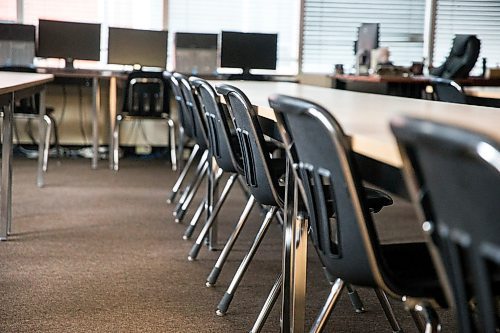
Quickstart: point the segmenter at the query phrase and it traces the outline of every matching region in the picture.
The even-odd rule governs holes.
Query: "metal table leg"
[[[39,134],[38,155],[38,159],[37,182],[37,187],[44,187],[44,172],[43,167],[44,161],[45,139],[47,128],[44,121],[44,117],[46,113],[45,97],[46,95],[46,89],[45,87],[40,91],[39,120]]]
[[[297,209],[298,205],[298,189],[297,180],[293,180],[293,192],[290,196],[291,184],[290,178],[291,174],[290,165],[287,168],[287,188],[285,198],[285,217],[282,271],[283,273],[281,327],[281,332],[285,333],[303,333],[305,328],[305,304],[306,282],[307,254],[307,221],[302,215],[298,215]]]
[[[93,152],[91,164],[92,169],[96,169],[98,165],[99,151],[98,152],[99,144],[99,132],[98,134],[99,128],[99,121],[100,97],[99,80],[96,76],[92,80],[92,101],[93,99],[92,115],[93,119],[92,124],[92,134],[93,146],[92,150]]]
[[[108,153],[109,155],[109,169],[113,171],[116,164],[115,157],[113,151],[114,151],[113,142],[113,131],[115,127],[116,120],[117,106],[117,81],[116,77],[112,76],[109,83],[109,125],[110,127]]]
[[[0,205],[0,240],[6,240],[11,231],[12,182],[12,130],[14,99],[14,94],[12,93],[9,97],[9,101],[3,109],[4,117],[3,116],[2,135],[2,159],[1,182]]]

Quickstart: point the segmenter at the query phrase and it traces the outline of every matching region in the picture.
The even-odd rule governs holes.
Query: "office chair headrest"
[[[475,41],[475,40],[479,41],[475,35],[456,35],[454,39],[452,48],[450,54],[454,55],[455,56],[460,56],[464,55],[467,49],[468,42]]]

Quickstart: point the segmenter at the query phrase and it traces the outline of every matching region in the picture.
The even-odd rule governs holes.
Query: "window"
[[[4,0],[0,1],[0,21],[10,21],[12,22],[17,20],[17,1],[15,0]]]
[[[284,74],[296,74],[298,70],[298,52],[299,38],[300,4],[299,0],[189,0],[169,0],[169,59],[169,68],[172,62],[173,33],[181,32],[219,33],[223,30],[239,31],[246,32],[278,33],[278,51],[277,72]]]
[[[487,58],[487,66],[490,67],[500,66],[500,2],[496,0],[440,0],[437,3],[436,26],[434,50],[434,65],[439,66],[445,59],[451,48],[453,38],[455,34],[476,34],[481,41],[481,49],[478,61],[475,68],[471,73],[478,75],[482,73],[482,63],[481,58]]]
[[[333,71],[334,64],[343,64],[347,71],[355,64],[354,47],[354,42],[357,38],[357,30],[361,23],[380,23],[380,47],[389,47],[392,62],[396,65],[410,66],[412,61],[421,61],[423,53],[423,39],[425,0],[362,0],[358,1],[346,0],[304,0],[304,22],[302,72],[310,72],[327,73]]]

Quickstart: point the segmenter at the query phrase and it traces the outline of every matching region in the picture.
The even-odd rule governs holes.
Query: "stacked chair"
[[[113,168],[116,172],[119,168],[119,143],[120,125],[125,120],[138,120],[147,119],[162,120],[167,122],[169,129],[169,139],[170,155],[173,171],[177,171],[177,160],[175,148],[176,144],[175,139],[175,123],[171,118],[169,112],[169,97],[167,83],[161,72],[132,71],[128,76],[124,96],[124,100],[122,112],[116,115],[115,124],[113,131],[112,143],[113,151]]]
[[[450,304],[454,304],[460,332],[498,332],[500,324],[499,300],[500,290],[500,205],[500,144],[485,136],[462,129],[419,119],[400,117],[392,121],[391,125],[398,142],[403,159],[406,179],[418,212],[428,239],[428,243]]]
[[[329,299],[310,331],[320,332],[337,301],[340,292],[346,282],[375,289],[394,332],[401,331],[387,301],[385,292],[399,299],[404,299],[420,330],[428,332],[437,332],[439,328],[437,316],[430,302],[435,302],[443,307],[447,304],[427,248],[426,243],[381,244],[378,239],[371,214],[390,204],[390,199],[384,194],[374,190],[363,188],[349,140],[338,123],[331,114],[320,106],[308,101],[281,95],[270,96],[270,105],[275,111],[287,152],[293,166],[292,170],[298,182],[306,213],[309,218],[311,239],[329,275],[335,278]],[[422,313],[425,320],[423,325],[417,313]]]

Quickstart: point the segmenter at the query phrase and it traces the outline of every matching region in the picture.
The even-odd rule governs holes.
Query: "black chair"
[[[458,128],[419,119],[399,117],[393,120],[390,125],[396,137],[404,160],[405,174],[413,199],[419,208],[420,217],[428,236],[431,252],[434,256],[436,267],[441,267],[441,280],[448,293],[449,303],[454,302],[460,332],[499,332],[500,322],[499,302],[500,288],[500,143],[482,135]]]
[[[453,44],[449,55],[445,61],[441,66],[429,70],[431,75],[448,79],[452,79],[467,78],[470,71],[474,67],[479,55],[480,49],[480,40],[474,35],[456,35],[453,41]]]
[[[445,102],[455,103],[462,104],[467,104],[467,96],[463,91],[461,86],[454,81],[446,79],[440,78],[431,78],[431,84],[433,88],[434,100]]]
[[[165,81],[161,72],[132,71],[128,76],[124,94],[124,100],[122,112],[116,115],[116,120],[113,132],[113,169],[117,171],[119,168],[119,136],[121,123],[125,120],[132,120],[155,119],[166,121],[169,128],[168,136],[169,140],[170,156],[173,170],[177,170],[177,162],[175,136],[175,122],[170,118],[169,107],[169,100],[168,83]]]
[[[219,98],[214,89],[207,81],[196,77],[191,77],[189,80],[196,92],[194,96],[198,101],[198,116],[203,119],[207,129],[210,156],[214,158],[218,168],[229,175],[229,177],[217,203],[214,206],[210,216],[196,240],[188,257],[190,261],[196,260],[200,249],[203,242],[214,222],[232,187],[237,180],[240,173],[242,173],[241,160],[241,153],[238,145],[235,141],[235,136],[231,134],[225,110],[220,102]],[[200,204],[184,235],[184,239],[190,238],[207,203],[204,199]]]
[[[207,162],[208,156],[207,144],[202,141],[201,146],[194,140],[195,136],[195,125],[192,117],[192,113],[188,108],[182,92],[180,84],[174,73],[165,71],[162,76],[169,82],[177,107],[179,122],[179,142],[178,146],[179,166],[181,172],[174,185],[167,199],[167,203],[174,203],[178,193],[183,193],[174,212],[175,215],[180,204],[181,206],[197,182],[200,182],[208,166]],[[187,176],[192,165],[199,158],[193,179],[187,184],[182,192],[181,189],[183,183]],[[184,150],[189,141],[195,141],[195,143],[192,147],[191,152],[186,164],[183,163]]]
[[[269,207],[265,217],[250,249],[241,263],[226,292],[217,307],[216,314],[220,316],[225,315],[237,289],[267,230],[275,214],[283,205],[284,186],[280,186],[280,179],[285,172],[286,164],[283,158],[272,159],[272,154],[266,141],[255,110],[250,102],[243,92],[236,87],[225,84],[217,84],[216,90],[224,99],[233,122],[242,155],[243,174],[247,186],[255,201],[261,205]]]
[[[45,148],[43,152],[43,171],[46,172],[48,167],[48,159],[52,132],[54,133],[54,137],[57,157],[60,153],[59,135],[56,121],[53,115],[55,109],[51,107],[46,107],[46,113],[42,119],[45,126],[44,133]],[[36,94],[28,98],[24,98],[16,102],[14,110],[14,118],[31,120],[34,119],[38,120],[40,116],[39,112],[40,100],[40,94]],[[36,73],[36,68],[23,66],[6,66],[4,67],[0,67],[0,71],[33,73]],[[18,130],[17,129],[14,122],[14,131],[19,142]],[[32,135],[28,133],[30,136],[33,143],[36,141]]]
[[[383,291],[400,299],[404,296],[409,302],[411,298],[432,298],[445,305],[437,277],[425,243],[383,244],[379,242],[371,214],[392,203],[391,199],[379,191],[367,189],[363,187],[349,139],[331,113],[315,103],[282,95],[274,95],[269,98],[270,105],[275,111],[279,127],[288,150],[288,155],[294,165],[293,172],[299,180],[299,189],[309,216],[311,238],[322,262],[331,276],[335,278],[329,300],[313,327],[312,331],[320,332],[344,285],[344,281],[356,285],[374,288],[394,331],[398,331],[399,327]],[[418,308],[426,311],[427,325],[437,331],[434,310],[423,303]]]

